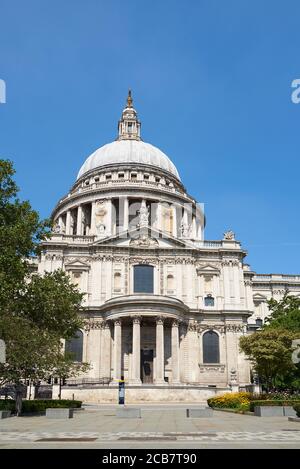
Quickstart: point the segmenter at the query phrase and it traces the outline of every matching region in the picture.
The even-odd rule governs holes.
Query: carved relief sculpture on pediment
[[[145,235],[141,235],[139,238],[131,239],[130,243],[130,247],[145,248],[149,248],[156,247],[158,246],[158,242],[156,239],[152,238],[149,237]]]

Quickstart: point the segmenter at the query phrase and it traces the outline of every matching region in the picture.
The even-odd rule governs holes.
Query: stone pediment
[[[78,259],[79,260],[74,260],[65,263],[65,269],[68,270],[89,270],[90,268],[90,266],[86,263]]]
[[[265,302],[267,301],[267,297],[261,294],[257,293],[256,292],[253,296],[253,301],[258,303]]]
[[[205,274],[215,275],[219,275],[220,272],[219,269],[211,264],[205,264],[207,265],[203,265],[196,268],[197,272],[198,275]]]
[[[142,248],[157,249],[162,248],[166,249],[179,248],[195,248],[192,244],[184,240],[179,239],[167,234],[164,232],[148,227],[149,228],[127,230],[112,236],[94,241],[96,245],[103,245],[118,246],[134,248]]]

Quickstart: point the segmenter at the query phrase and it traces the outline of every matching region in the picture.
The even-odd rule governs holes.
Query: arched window
[[[65,348],[65,353],[70,355],[74,362],[82,362],[83,356],[83,335],[82,331],[78,330],[76,333],[75,337],[66,341]]]
[[[118,272],[117,271],[114,275],[114,290],[116,291],[120,291],[121,289],[121,274]]]
[[[167,277],[167,290],[173,291],[174,289],[174,276],[170,274]]]
[[[203,334],[203,363],[219,363],[220,361],[219,344],[219,337],[217,333],[213,331],[209,331]]]
[[[214,297],[213,299],[212,295],[208,294],[210,295],[207,295],[204,299],[204,305],[207,306],[214,306]]]
[[[154,270],[153,266],[147,265],[137,265],[135,266],[134,267],[134,293],[154,293]]]

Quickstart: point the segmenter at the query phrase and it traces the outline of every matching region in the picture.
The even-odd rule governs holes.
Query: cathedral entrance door
[[[142,383],[146,384],[149,383],[153,383],[153,350],[151,349],[142,349],[141,352],[141,377]]]

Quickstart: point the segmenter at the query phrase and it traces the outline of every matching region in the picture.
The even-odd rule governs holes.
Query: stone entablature
[[[181,301],[175,298],[169,297],[165,295],[141,294],[134,294],[132,295],[128,295],[120,296],[107,300],[101,308],[100,311],[103,316],[106,320],[110,319],[126,317],[128,316],[131,318],[137,316],[148,317],[159,316],[162,318],[176,319],[182,321],[189,312],[189,308]]]

